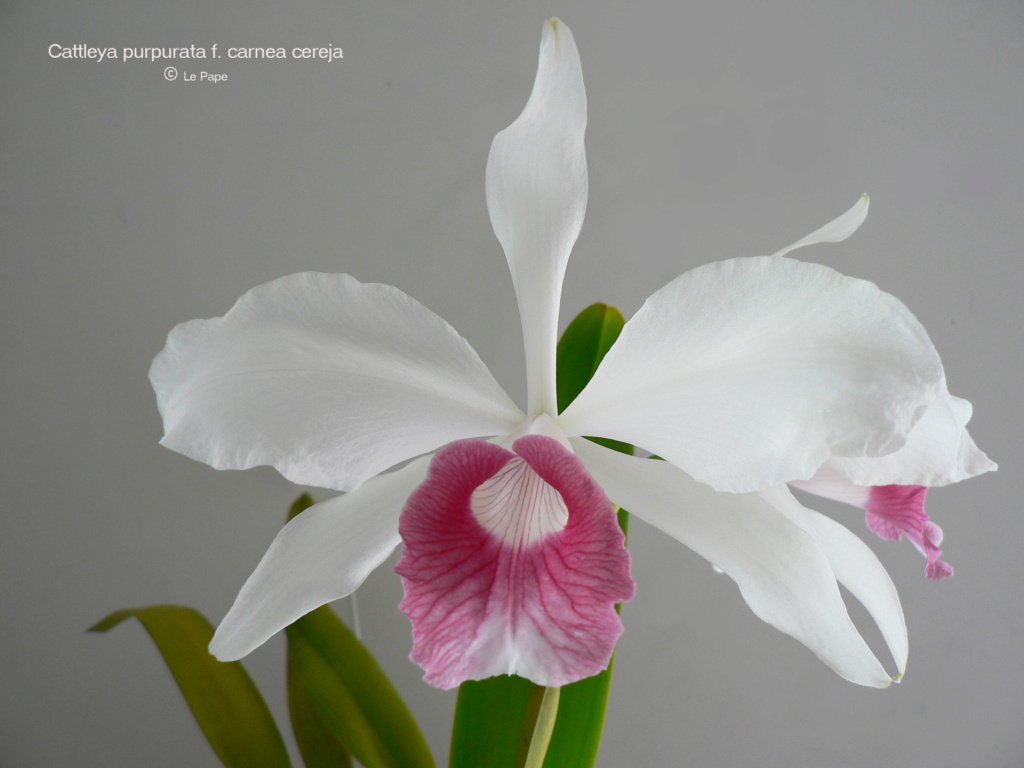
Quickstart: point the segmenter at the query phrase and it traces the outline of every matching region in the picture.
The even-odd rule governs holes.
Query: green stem
[[[547,687],[535,686],[531,699],[535,700],[536,696],[540,694],[539,707],[536,712],[536,718],[525,760],[522,764],[524,768],[542,768],[550,741],[556,720],[561,689],[557,687]]]

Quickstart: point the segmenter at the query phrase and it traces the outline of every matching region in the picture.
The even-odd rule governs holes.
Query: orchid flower
[[[445,321],[393,286],[361,283],[347,275],[300,273],[252,289],[222,318],[186,322],[173,330],[150,372],[165,427],[164,445],[219,469],[273,465],[290,481],[346,492],[314,506],[283,528],[215,633],[210,649],[221,659],[239,659],[306,612],[351,593],[402,542],[403,610],[413,622],[413,658],[439,688],[507,672],[558,687],[603,670],[623,629],[613,605],[631,598],[635,588],[613,503],[682,542],[731,577],[756,615],[799,640],[845,679],[879,688],[893,681],[849,619],[838,584],[863,603],[879,627],[901,676],[907,655],[906,627],[893,583],[869,547],[840,524],[799,504],[786,484],[862,506],[883,537],[906,533],[929,557],[929,575],[939,575],[936,530],[923,511],[923,493],[879,493],[878,486],[937,486],[995,468],[966,435],[970,404],[949,395],[938,355],[920,323],[903,304],[871,283],[786,257],[791,249],[843,239],[867,216],[867,197],[838,219],[773,256],[734,259],[694,268],[653,294],[629,321],[585,389],[561,414],[556,407],[555,358],[561,287],[567,262],[582,225],[589,191],[585,153],[586,99],[578,51],[569,28],[554,18],[544,25],[536,81],[523,113],[493,140],[486,170],[487,209],[511,272],[521,316],[529,397],[525,413],[506,395],[469,344]],[[600,446],[585,436],[624,440],[665,460],[633,457]]]

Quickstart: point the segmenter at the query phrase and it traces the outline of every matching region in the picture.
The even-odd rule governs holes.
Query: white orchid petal
[[[837,501],[864,509],[868,502],[872,486],[864,486],[854,485],[833,467],[831,460],[823,465],[813,477],[807,480],[790,481],[789,485],[812,494]]]
[[[758,617],[800,641],[842,677],[855,683],[876,687],[885,687],[892,681],[850,620],[822,544],[757,494],[723,494],[697,482],[667,462],[629,457],[579,438],[569,438],[577,454],[612,501],[686,545],[730,576],[737,584],[746,602]]]
[[[455,439],[505,433],[523,418],[471,347],[445,321],[396,288],[378,284],[362,284],[348,275],[301,273],[249,290],[223,318],[187,322],[175,328],[149,371],[165,426],[164,445],[220,469],[241,469],[270,464],[295,483],[352,491],[368,478],[401,461],[432,450]]]
[[[233,605],[218,627],[210,645],[210,651],[223,661],[239,659],[263,643],[274,634],[308,612],[331,601],[351,594],[390,554],[399,543],[398,520],[405,500],[426,476],[430,456],[416,460],[400,470],[373,478],[354,492],[314,505],[289,522],[279,533],[256,569],[243,586]]]
[[[560,293],[567,261],[582,225],[587,201],[587,169],[584,145],[586,122],[586,97],[578,52],[571,31],[556,18],[544,24],[537,75],[532,92],[522,114],[493,140],[486,170],[486,197],[492,225],[508,261],[519,304],[524,338],[530,415],[557,412],[554,368]]]
[[[897,680],[905,672],[908,650],[908,642],[906,624],[895,586],[877,557],[863,541],[844,526],[817,512],[803,507],[785,487],[760,492],[762,496],[777,509],[818,540],[838,581],[866,608],[876,623],[897,665]]]
[[[843,276],[830,268],[784,258],[756,257],[709,264],[686,273],[652,295],[625,327],[586,388],[558,419],[567,434],[613,438],[646,448],[720,491],[745,492],[777,486],[791,480],[809,478],[829,456],[877,456],[896,451],[942,386],[942,365],[923,327],[904,305],[869,282]]]
[[[831,457],[821,469],[830,471],[859,486],[871,486],[897,484],[934,487],[954,483],[996,469],[997,465],[978,449],[966,429],[973,409],[968,401],[948,394],[943,384],[943,391],[928,408],[909,434],[903,447],[891,454],[872,458],[859,458]]]
[[[820,243],[835,243],[843,241],[852,235],[861,225],[867,217],[869,205],[869,196],[865,193],[850,209],[832,221],[793,244],[777,252],[772,256],[781,257],[799,248]]]

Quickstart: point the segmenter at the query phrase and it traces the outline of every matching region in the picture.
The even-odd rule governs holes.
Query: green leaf
[[[616,308],[602,303],[595,303],[583,310],[568,326],[559,341],[556,354],[556,386],[559,412],[564,411],[590,380],[604,356],[618,337],[624,324],[623,316]]]
[[[352,765],[352,755],[367,768],[433,768],[434,762],[422,734],[402,700],[369,651],[328,606],[323,606],[300,618],[287,628],[289,702],[296,738],[308,768]],[[288,515],[289,521],[315,503],[307,493],[293,503]]]
[[[289,709],[294,733],[306,768],[350,768],[353,764],[351,755],[345,744],[320,715],[315,704],[301,684],[296,664],[295,650],[289,642],[287,669],[287,682]],[[303,493],[291,506],[287,519],[289,521],[315,503],[309,493]]]
[[[304,761],[306,768],[349,768],[353,765],[350,753],[338,736],[320,716],[314,703],[299,684],[291,650],[288,655],[288,696],[289,708],[294,734]]]
[[[317,714],[321,724],[366,768],[434,768],[434,763],[425,740],[407,708],[370,653],[328,606],[323,606],[304,616],[287,628],[290,677]]]
[[[533,722],[527,722],[533,682],[515,676],[500,676],[481,681],[472,681],[461,684],[458,695],[449,764],[450,768],[514,768],[521,741],[531,737]],[[595,676],[562,688],[556,722],[544,764],[545,768],[591,768],[596,761],[611,684],[613,658],[608,669]],[[564,410],[584,388],[621,331],[625,320],[616,308],[598,302],[585,309],[569,325],[558,344],[556,360],[558,411]],[[632,445],[596,438],[597,443],[630,454],[634,453]],[[628,512],[619,510],[619,522],[624,531],[628,530]]]
[[[295,501],[290,508],[287,518],[289,522],[295,517],[303,511],[314,505],[314,501],[310,494],[306,493],[302,493]]]
[[[459,687],[450,753],[449,768],[513,768],[520,749],[520,742],[523,735],[523,725],[534,684],[530,681],[516,676],[500,676],[477,681],[467,681]]]
[[[131,617],[137,618],[149,633],[166,662],[204,734],[223,764],[229,768],[276,768],[289,766],[290,762],[281,736],[265,703],[254,684],[240,663],[219,661],[207,652],[214,628],[200,613],[188,607],[172,605],[159,605],[114,612],[88,630],[103,633]]]

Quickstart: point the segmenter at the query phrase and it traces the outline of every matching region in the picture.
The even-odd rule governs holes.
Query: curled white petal
[[[567,434],[607,437],[638,445],[662,457],[719,491],[748,492],[810,477],[831,456],[879,456],[896,451],[942,387],[942,365],[923,327],[904,305],[869,282],[843,276],[830,268],[784,258],[758,257],[712,263],[686,273],[652,295],[628,323],[585,389],[558,419]]]
[[[586,125],[586,97],[578,52],[571,31],[556,18],[544,24],[537,73],[533,89],[522,114],[493,140],[486,169],[486,197],[493,228],[506,254],[517,296],[523,327],[530,415],[557,412],[554,368],[560,295],[566,264],[585,217],[588,187],[584,137]]]
[[[150,375],[164,422],[166,446],[219,469],[240,469],[270,464],[295,483],[352,491],[368,478],[408,458],[428,452],[456,439],[505,433],[524,418],[471,347],[448,323],[396,288],[379,284],[363,284],[348,275],[302,273],[279,279],[248,291],[223,318],[186,322],[171,331],[164,349],[153,362]]]
[[[744,599],[758,617],[800,641],[843,678],[862,685],[884,688],[892,681],[850,620],[841,596],[827,550],[819,539],[758,494],[723,494],[697,482],[667,462],[629,457],[579,438],[570,438],[578,456],[612,501],[686,545],[730,576],[737,583]],[[849,562],[840,555],[840,564]]]
[[[832,221],[798,241],[775,253],[774,257],[781,257],[799,248],[820,243],[835,243],[843,241],[852,235],[863,223],[867,217],[869,206],[869,196],[865,193],[850,209]]]
[[[814,477],[815,481],[826,479],[831,472],[857,486],[898,485],[921,485],[931,487],[948,485],[998,468],[975,444],[965,428],[972,414],[972,406],[968,401],[949,394],[943,382],[943,390],[913,428],[902,448],[890,454],[873,458],[831,457]],[[830,495],[808,488],[820,495]]]
[[[373,478],[354,492],[314,505],[290,521],[279,533],[256,569],[246,582],[231,608],[218,627],[210,645],[210,652],[225,661],[241,658],[306,613],[333,600],[350,595],[399,543],[398,520],[405,500],[426,476],[430,456],[416,460],[400,470]]]

